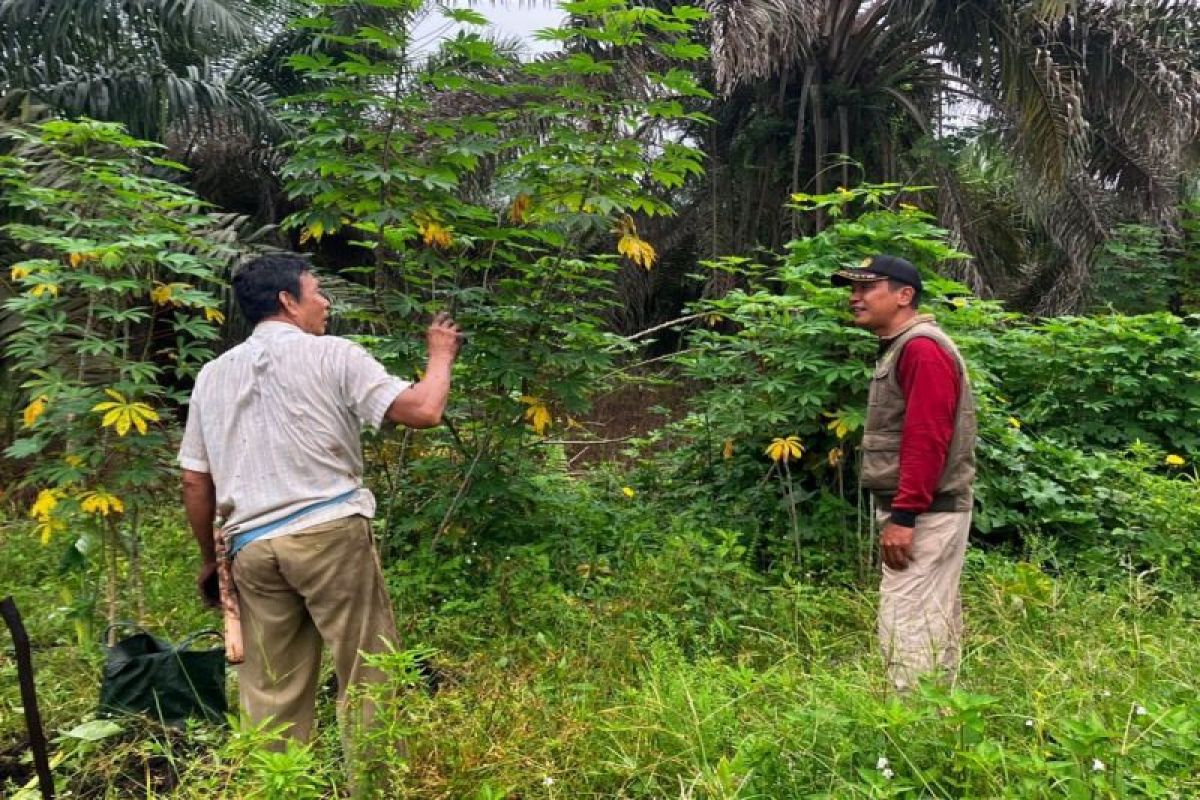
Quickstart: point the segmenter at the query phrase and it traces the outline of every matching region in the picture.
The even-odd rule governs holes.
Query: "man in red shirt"
[[[880,353],[872,379],[862,449],[861,485],[870,491],[882,529],[880,542],[883,562],[878,633],[891,680],[901,692],[910,688],[919,675],[941,671],[951,674],[957,669],[961,644],[961,605],[959,585],[971,517],[976,429],[975,410],[965,363],[954,344],[929,315],[917,313],[923,283],[917,270],[905,259],[881,254],[867,260],[860,268],[835,272],[833,284],[851,286],[850,307],[856,325],[871,331],[880,339]]]

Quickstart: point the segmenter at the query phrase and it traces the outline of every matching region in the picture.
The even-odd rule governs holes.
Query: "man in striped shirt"
[[[196,380],[178,460],[183,470],[183,502],[202,557],[198,583],[207,601],[215,603],[216,553],[213,536],[214,523],[219,516],[233,560],[245,641],[245,661],[239,672],[241,706],[254,724],[270,718],[282,726],[284,736],[306,741],[311,737],[323,641],[330,646],[337,675],[344,741],[349,742],[357,725],[369,723],[374,710],[366,703],[354,715],[346,715],[346,691],[356,684],[382,680],[383,676],[363,664],[362,653],[379,653],[398,641],[393,612],[383,581],[369,523],[375,512],[375,499],[363,483],[362,428],[379,428],[385,421],[424,429],[440,424],[461,333],[449,316],[439,314],[427,330],[428,364],[423,378],[415,384],[393,377],[357,343],[325,334],[329,304],[307,262],[293,254],[273,254],[249,262],[232,280],[237,303],[254,330],[248,339],[205,366]]]

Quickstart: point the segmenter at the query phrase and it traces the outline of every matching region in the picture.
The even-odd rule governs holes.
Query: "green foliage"
[[[223,316],[213,290],[231,250],[214,236],[219,226],[192,194],[151,174],[176,167],[156,156],[156,146],[127,136],[116,124],[55,122],[4,132],[12,154],[0,156],[3,207],[11,221],[0,229],[20,249],[20,259],[8,265],[13,291],[3,308],[22,322],[4,343],[6,366],[18,379],[26,399],[20,435],[4,453],[26,464],[20,485],[40,490],[31,511],[43,543],[59,542],[74,525],[63,566],[84,569],[86,557],[105,556],[110,622],[116,608],[118,550],[137,556],[137,518],[173,476],[174,437],[170,407],[183,399],[179,386],[210,357]],[[118,526],[117,518],[133,520],[129,526]]]
[[[1075,317],[1029,320],[969,296],[964,288],[933,274],[938,263],[959,257],[928,215],[911,206],[886,207],[899,187],[869,185],[819,196],[796,195],[802,210],[824,209],[835,221],[820,234],[790,243],[783,265],[770,274],[755,265],[731,261],[710,265],[742,274],[748,288],[696,306],[707,325],[694,331],[677,363],[697,388],[690,418],[651,442],[670,441],[676,448],[656,459],[648,471],[667,469],[670,492],[686,504],[712,503],[749,513],[772,533],[753,543],[761,562],[818,571],[854,566],[861,576],[871,569],[871,539],[864,536],[864,502],[855,488],[854,455],[865,411],[866,379],[877,348],[873,336],[850,326],[845,310],[846,292],[829,285],[830,274],[881,250],[906,256],[926,272],[926,293],[920,310],[932,312],[965,353],[978,403],[980,431],[976,527],[995,542],[1040,535],[1048,536],[1103,571],[1121,558],[1180,577],[1193,574],[1200,550],[1188,531],[1197,499],[1195,481],[1184,479],[1165,457],[1182,465],[1195,458],[1200,442],[1200,408],[1194,378],[1200,371],[1200,339],[1187,321],[1170,315]],[[797,436],[804,455],[782,460],[771,444]]]
[[[339,53],[296,56],[292,67],[319,82],[322,88],[287,101],[291,118],[301,131],[286,170],[289,191],[307,205],[291,219],[304,242],[338,234],[363,247],[364,272],[376,291],[379,312],[369,317],[377,334],[366,341],[400,374],[413,374],[420,364],[420,330],[431,311],[449,307],[470,337],[456,372],[450,430],[381,444],[376,452],[384,472],[387,530],[408,547],[480,537],[526,540],[537,528],[527,524],[539,491],[534,478],[546,435],[570,432],[626,345],[603,330],[602,313],[611,303],[610,282],[623,256],[648,269],[655,259],[653,247],[639,237],[634,216],[671,213],[659,195],[700,170],[698,150],[668,139],[653,149],[635,135],[639,126],[662,132],[689,116],[678,100],[704,92],[677,66],[644,75],[649,91],[637,93],[615,77],[625,55],[635,48],[665,53],[687,38],[696,10],[680,8],[667,13],[608,1],[572,7],[577,27],[542,34],[593,43],[586,52],[573,50],[531,62],[515,61],[478,33],[460,33],[421,69],[409,57],[412,18],[422,4],[396,3],[385,21],[338,34],[334,18],[346,3],[332,2],[299,23],[321,46],[338,45]]]

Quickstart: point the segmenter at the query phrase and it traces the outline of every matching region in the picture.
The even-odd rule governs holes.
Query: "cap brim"
[[[835,286],[845,286],[854,283],[865,283],[874,282],[887,279],[887,276],[867,270],[841,270],[831,275],[831,283]]]

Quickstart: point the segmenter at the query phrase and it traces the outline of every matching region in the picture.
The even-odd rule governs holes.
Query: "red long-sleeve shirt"
[[[892,501],[893,521],[903,524],[915,524],[915,516],[928,510],[943,472],[953,434],[960,392],[960,375],[954,359],[933,340],[918,336],[907,343],[898,360],[898,380],[906,400],[906,410],[901,439],[898,489]]]

